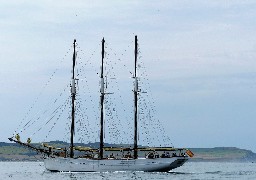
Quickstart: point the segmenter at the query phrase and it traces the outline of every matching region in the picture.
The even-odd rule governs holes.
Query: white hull
[[[181,166],[189,159],[186,155],[181,157],[162,158],[148,159],[144,158],[134,159],[108,159],[98,160],[82,158],[76,158],[78,159],[71,158],[67,158],[57,157],[53,158],[49,157],[44,159],[44,163],[47,170],[51,171],[72,172],[95,172],[118,171],[146,171],[151,172],[156,171],[160,172],[161,170],[166,172],[170,170]]]

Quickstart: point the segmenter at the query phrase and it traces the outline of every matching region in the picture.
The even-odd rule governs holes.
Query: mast
[[[137,138],[138,140],[137,135],[137,125],[138,115],[137,117],[138,111],[138,87],[137,70],[137,57],[138,51],[137,34],[135,37],[135,65],[134,82],[134,159],[137,159],[138,157],[138,151]]]
[[[75,80],[75,69],[76,53],[76,40],[74,39],[73,47],[74,49],[73,56],[73,60],[72,77],[71,91],[72,103],[72,112],[71,117],[72,115],[71,128],[71,137],[70,141],[71,139],[70,152],[70,157],[72,158],[74,157],[74,153],[73,149],[74,145],[73,139],[74,135],[75,121],[75,97],[76,93]]]
[[[100,151],[99,158],[102,159],[103,157],[103,145],[104,147],[103,136],[104,132],[103,131],[104,127],[103,129],[104,122],[103,124],[103,117],[104,119],[103,115],[104,111],[103,113],[104,97],[105,93],[104,92],[104,82],[103,71],[103,67],[104,53],[105,55],[104,49],[104,45],[105,41],[103,37],[102,42],[102,54],[101,71],[101,76],[100,74],[101,83],[100,94],[101,92],[100,100],[100,104],[101,108],[100,106],[101,111],[100,118]]]

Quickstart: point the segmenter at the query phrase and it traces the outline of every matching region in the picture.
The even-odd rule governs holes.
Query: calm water
[[[202,179],[256,179],[256,163],[196,163],[190,162],[186,163],[183,167],[178,168],[168,173],[155,173],[133,172],[123,172],[101,173],[54,173],[46,171],[42,162],[0,162],[0,179],[15,179],[19,180],[36,179],[40,180],[41,179],[50,180],[48,179],[60,180],[93,179],[91,180],[106,179],[114,179],[118,180],[123,179],[172,179],[189,179],[187,180],[195,179],[193,180]]]

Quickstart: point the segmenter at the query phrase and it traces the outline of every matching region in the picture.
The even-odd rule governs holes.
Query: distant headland
[[[194,153],[194,157],[189,160],[192,162],[256,162],[256,154],[249,150],[237,148],[235,147],[217,147],[213,148],[188,148]],[[15,143],[12,143],[0,142],[0,161],[42,161],[42,155],[38,154]],[[52,145],[58,147],[63,147],[69,145],[65,142],[59,141],[52,141],[47,144]],[[99,143],[95,143],[83,144],[80,143],[75,145],[80,146],[82,146],[96,148],[99,146]],[[118,144],[120,145],[112,144],[107,144],[106,142],[105,146],[111,147],[112,146],[117,146],[122,147],[120,146],[126,147],[130,145],[126,144]]]

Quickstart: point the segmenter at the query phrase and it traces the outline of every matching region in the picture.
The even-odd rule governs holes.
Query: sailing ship
[[[19,135],[18,134],[8,139],[11,141],[43,154],[45,168],[50,171],[65,172],[93,172],[116,171],[125,171],[166,172],[183,165],[193,154],[189,149],[184,148],[162,147],[139,147],[138,144],[138,93],[140,92],[138,83],[137,68],[138,44],[137,36],[135,36],[135,50],[134,81],[134,87],[133,91],[134,95],[134,140],[133,147],[104,147],[104,101],[106,93],[105,91],[104,72],[104,61],[105,51],[104,49],[105,41],[103,37],[102,42],[101,62],[100,83],[100,140],[99,148],[83,147],[79,147],[75,146],[74,142],[76,103],[76,81],[77,81],[75,72],[76,64],[76,40],[74,40],[73,47],[73,63],[72,70],[71,93],[72,104],[70,134],[70,148],[55,148],[44,143],[42,149],[32,145],[30,139],[26,142],[21,142]],[[146,154],[143,156],[139,156],[139,154]],[[75,155],[78,151],[80,155]]]

